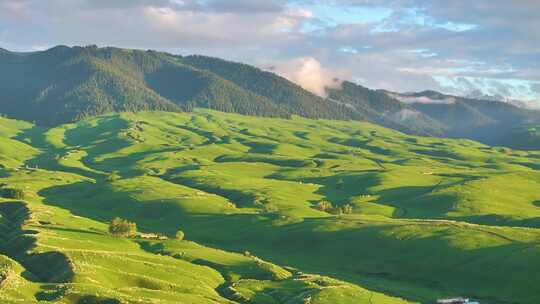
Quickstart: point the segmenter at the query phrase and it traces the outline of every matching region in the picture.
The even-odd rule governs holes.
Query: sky
[[[203,54],[251,64],[278,73],[314,92],[323,95],[325,86],[335,86],[336,79],[348,80],[373,88],[405,92],[430,89],[458,95],[488,95],[521,100],[540,105],[540,0],[530,0],[313,0],[0,0],[0,47],[15,51],[41,50],[57,45],[90,45],[162,50],[178,54]]]

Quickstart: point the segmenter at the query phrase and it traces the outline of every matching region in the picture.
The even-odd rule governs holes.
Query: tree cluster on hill
[[[12,188],[0,188],[0,196],[5,198],[12,199],[16,199],[21,200],[25,198],[25,194],[23,190],[22,189]]]
[[[132,237],[136,235],[137,235],[137,227],[136,223],[130,222],[124,219],[117,217],[110,222],[109,227],[109,233],[114,236],[127,237]]]
[[[341,206],[336,206],[332,205],[332,203],[323,200],[323,201],[318,202],[314,207],[316,209],[320,211],[327,212],[333,214],[339,215],[344,214],[349,214],[353,213],[353,206],[349,204],[348,204]]]
[[[9,187],[9,185],[5,183],[1,183],[0,186],[0,197],[11,199],[16,199],[23,200],[25,197],[25,193],[22,189]],[[0,168],[4,167],[0,164]]]

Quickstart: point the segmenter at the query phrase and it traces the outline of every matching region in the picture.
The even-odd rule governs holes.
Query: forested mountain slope
[[[59,46],[42,52],[24,53],[1,52],[0,57],[0,100],[1,112],[9,116],[48,125],[77,121],[86,117],[117,111],[163,110],[175,112],[200,107],[258,116],[285,117],[296,114],[308,117],[344,119],[355,118],[355,114],[308,92],[280,77],[243,64],[227,63],[210,58],[174,56],[166,53],[110,48]],[[217,62],[229,68],[225,73],[215,67]]]

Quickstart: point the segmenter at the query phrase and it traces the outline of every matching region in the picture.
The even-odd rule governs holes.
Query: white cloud
[[[451,104],[455,103],[456,99],[453,97],[447,97],[436,99],[437,98],[432,98],[425,96],[414,96],[403,94],[386,93],[390,96],[404,103],[411,104],[419,103],[422,104]]]
[[[280,63],[274,67],[273,71],[282,76],[296,83],[305,89],[314,93],[320,96],[326,96],[326,88],[339,88],[344,79],[350,79],[351,75],[350,71],[324,68],[318,60],[312,57],[304,57]]]
[[[514,100],[519,100],[530,107],[535,105],[540,106],[538,102],[540,99],[540,92],[535,92],[535,86],[540,85],[540,82],[534,81],[529,81],[517,79],[499,79],[480,77],[436,77],[437,80],[444,89],[444,90],[453,94],[464,96],[472,96],[484,99],[490,99],[510,102]]]

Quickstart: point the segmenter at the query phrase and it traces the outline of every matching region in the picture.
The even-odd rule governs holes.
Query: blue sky
[[[336,78],[352,80],[373,88],[381,88],[399,91],[414,91],[432,89],[459,95],[489,95],[526,100],[540,104],[540,0],[477,0],[473,1],[405,0],[184,0],[0,0],[0,47],[21,51],[44,49],[58,44],[114,46],[163,50],[182,54],[199,53],[250,63],[279,73],[314,91],[319,91]]]

